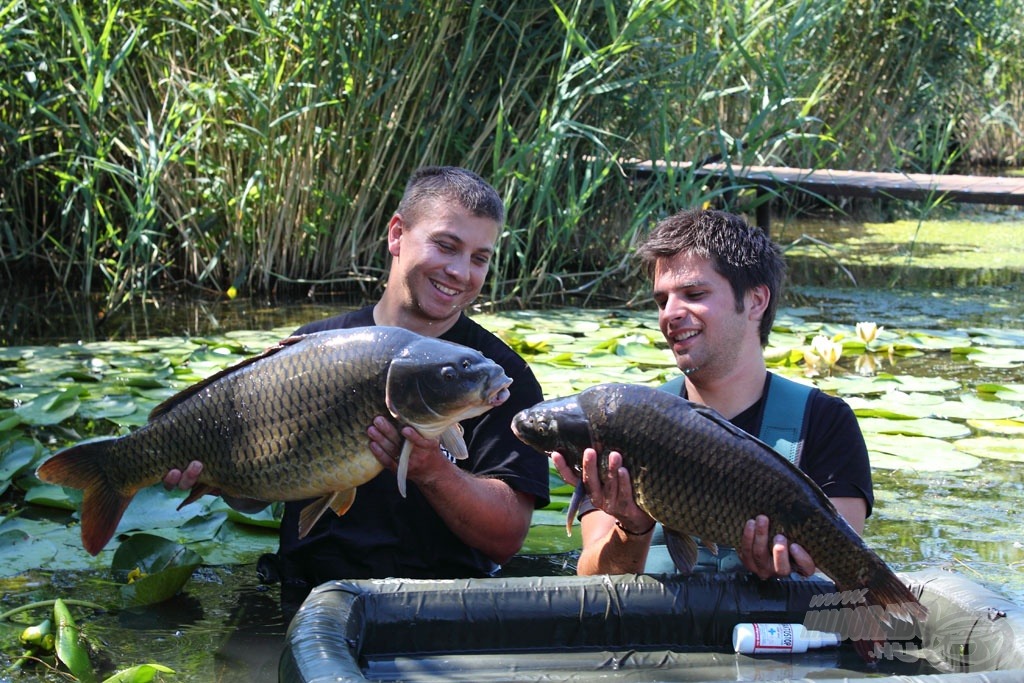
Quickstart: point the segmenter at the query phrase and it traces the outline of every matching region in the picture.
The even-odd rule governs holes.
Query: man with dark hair
[[[852,527],[860,534],[874,499],[866,445],[855,416],[845,401],[767,371],[763,354],[775,317],[786,267],[779,249],[762,230],[748,225],[738,216],[711,210],[684,211],[659,222],[638,251],[643,270],[652,281],[660,328],[683,375],[664,387],[690,400],[710,406],[740,428],[763,439],[792,460],[821,487]],[[579,512],[584,545],[578,563],[578,574],[666,571],[667,553],[651,552],[657,524],[634,502],[629,474],[619,453],[610,453],[608,472],[598,472],[596,451],[588,448],[583,457],[582,479],[589,495]],[[735,550],[743,567],[764,579],[796,572],[810,576],[815,570],[814,560],[803,548],[780,535],[769,538],[769,520],[763,515],[746,523],[741,546]],[[574,485],[579,479],[558,453],[552,457],[563,479]]]
[[[493,188],[475,173],[456,167],[428,167],[417,170],[410,179],[398,208],[387,225],[387,247],[392,259],[384,294],[375,305],[300,327],[295,334],[374,325],[399,326],[421,334],[473,347],[502,366],[513,381],[509,400],[481,416],[461,423],[470,458],[456,462],[435,439],[425,438],[409,426],[399,432],[382,416],[366,427],[370,449],[387,469],[360,489],[346,515],[325,514],[303,540],[297,535],[299,511],[310,501],[287,502],[281,526],[279,565],[284,582],[310,588],[329,579],[402,577],[415,578],[483,577],[492,575],[521,548],[529,528],[533,510],[549,503],[547,458],[518,441],[510,430],[512,415],[542,400],[541,388],[525,361],[495,336],[467,317],[463,311],[477,298],[484,283],[505,216],[503,203]],[[399,494],[395,474],[401,443],[406,439],[412,443],[406,499]],[[167,487],[192,488],[202,464],[193,462],[184,472],[173,471],[164,479]],[[243,501],[228,501],[238,507],[247,507]]]

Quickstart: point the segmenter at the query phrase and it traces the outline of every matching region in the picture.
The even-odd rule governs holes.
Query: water
[[[871,545],[898,571],[938,567],[953,569],[1017,601],[1024,602],[1024,464],[986,459],[976,469],[953,472],[874,470],[877,504],[864,532]],[[101,647],[94,657],[123,666],[150,661],[178,670],[177,681],[274,681],[286,623],[280,608],[279,587],[259,585],[253,564],[202,568],[175,600],[141,610],[99,613],[83,617],[80,624]],[[100,329],[86,323],[88,315],[29,317],[27,311],[39,305],[23,301],[13,324],[8,314],[1,335],[4,344],[47,343],[97,337],[130,338],[177,334],[199,336],[239,329],[289,328],[339,310],[343,306],[331,301],[283,305],[252,301],[152,302],[124,313]],[[810,319],[847,324],[868,319],[889,326],[947,329],[981,327],[1024,331],[1024,302],[1019,285],[947,292],[794,288],[783,305]],[[39,570],[37,585],[3,589],[2,610],[31,601],[66,596],[116,605],[116,587],[108,583],[106,573]],[[926,354],[916,358],[898,360],[891,370],[916,376],[954,378],[967,388],[982,382],[1024,383],[1024,366],[984,369],[949,354]],[[551,555],[516,558],[507,570],[510,575],[573,574],[576,552]],[[9,300],[2,311],[13,311]]]

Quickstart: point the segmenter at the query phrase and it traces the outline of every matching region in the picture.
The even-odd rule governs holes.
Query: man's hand
[[[629,471],[622,465],[622,457],[620,453],[613,451],[609,454],[607,471],[600,473],[598,463],[598,455],[592,447],[584,450],[582,469],[582,480],[586,491],[593,505],[604,512],[616,518],[623,528],[636,534],[642,534],[653,526],[654,520],[635,503]],[[567,483],[575,487],[581,479],[567,464],[560,453],[554,452],[551,456],[556,468]]]
[[[798,544],[788,542],[785,536],[778,534],[769,539],[770,527],[768,516],[758,515],[756,519],[748,520],[744,528],[741,544],[736,550],[745,567],[763,580],[771,578],[788,576],[794,571],[804,576],[811,576],[816,570],[813,558]]]
[[[203,464],[199,461],[193,461],[183,470],[172,469],[165,476],[163,480],[164,488],[169,491],[176,489],[189,491],[196,485],[203,469]],[[213,488],[206,492],[211,495],[219,495],[231,508],[244,513],[255,513],[267,506],[268,502],[255,499],[226,496],[222,495],[219,489]]]
[[[395,473],[403,445],[407,441],[411,447],[407,476],[410,480],[422,485],[426,484],[442,470],[447,469],[451,464],[448,458],[442,452],[439,440],[421,435],[415,428],[406,426],[399,432],[391,422],[383,417],[377,416],[366,432],[370,438],[370,449],[372,453],[384,467]]]

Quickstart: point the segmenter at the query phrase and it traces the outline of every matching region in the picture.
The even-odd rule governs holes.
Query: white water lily
[[[873,322],[858,322],[856,325],[856,331],[857,337],[867,345],[874,341],[879,333],[884,327],[879,326]]]
[[[841,344],[824,335],[818,335],[813,338],[811,346],[815,354],[830,368],[836,364],[842,355],[843,348]]]

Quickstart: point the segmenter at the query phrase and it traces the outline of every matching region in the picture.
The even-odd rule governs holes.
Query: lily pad
[[[903,469],[921,471],[956,471],[973,469],[982,463],[980,459],[957,450],[949,443],[935,438],[873,433],[865,433],[865,438],[869,451],[872,468],[899,470]]]
[[[1024,439],[1003,437],[982,436],[958,440],[954,444],[957,449],[969,454],[979,457],[1014,462],[1024,462]]]
[[[152,604],[164,601],[176,595],[203,561],[200,555],[182,545],[151,534],[135,534],[121,543],[114,555],[111,568],[117,578],[126,582],[121,588],[121,594],[125,604],[134,606]]]
[[[900,434],[910,436],[921,436],[939,439],[953,439],[969,436],[971,432],[970,428],[965,425],[945,420],[927,418],[913,419],[859,418],[858,422],[865,433],[870,432],[878,434]]]
[[[1004,419],[968,419],[967,424],[975,430],[1005,435],[1024,435],[1024,420]]]

